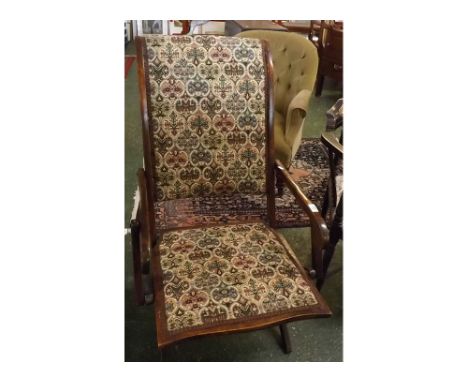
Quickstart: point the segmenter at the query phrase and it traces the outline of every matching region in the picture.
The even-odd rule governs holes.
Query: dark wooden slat
[[[290,337],[289,332],[287,325],[288,324],[281,324],[280,326],[279,324],[282,339],[283,345],[283,349],[286,354],[287,354],[291,353],[292,349]]]
[[[276,226],[275,215],[275,182],[274,159],[274,102],[273,79],[273,67],[271,51],[270,51],[268,43],[266,41],[262,41],[265,66],[265,79],[266,117],[266,124],[265,128],[266,132],[266,182],[267,204],[267,214],[269,224],[274,227]]]

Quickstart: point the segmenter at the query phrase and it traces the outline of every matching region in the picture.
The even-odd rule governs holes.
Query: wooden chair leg
[[[292,349],[291,344],[289,333],[287,326],[287,324],[279,324],[280,328],[283,345],[283,351],[287,354],[291,353]]]
[[[284,184],[283,180],[279,177],[276,177],[277,197],[282,197],[284,194]]]
[[[324,77],[323,75],[318,75],[317,78],[316,82],[315,95],[316,97],[320,97],[323,89]]]
[[[133,260],[133,271],[135,292],[135,296],[137,305],[143,305],[145,302],[143,289],[142,274],[141,263],[140,240],[140,224],[138,220],[132,220],[130,223],[132,244]]]
[[[322,204],[321,209],[321,213],[322,217],[326,220],[326,216],[328,211],[329,203],[329,184],[326,189]]]
[[[316,285],[318,290],[320,291],[322,287],[326,277],[329,265],[335,251],[335,248],[339,240],[339,237],[330,233],[330,239],[329,243],[326,248],[323,259],[323,277],[317,280],[317,284]]]
[[[328,268],[335,250],[335,248],[338,242],[342,237],[342,235],[340,231],[341,228],[336,227],[332,227],[332,229],[330,232],[330,241],[324,256],[324,274],[326,275]]]

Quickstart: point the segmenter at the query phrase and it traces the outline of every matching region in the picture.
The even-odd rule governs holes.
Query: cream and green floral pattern
[[[156,187],[156,200],[161,201],[204,196],[243,194],[261,194],[265,192],[265,78],[262,47],[260,41],[256,39],[201,35],[197,36],[154,36],[146,38],[145,70],[147,74],[149,121],[153,135],[154,179]]]
[[[163,276],[165,307],[167,330],[172,332],[185,329],[237,320],[242,320],[289,310],[302,309],[316,305],[317,301],[309,285],[290,258],[286,249],[271,230],[261,223],[255,223],[191,229],[167,232],[163,235],[160,247],[160,260]]]

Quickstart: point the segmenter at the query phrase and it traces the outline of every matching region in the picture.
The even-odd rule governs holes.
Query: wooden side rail
[[[323,282],[324,273],[323,264],[323,252],[329,241],[329,231],[318,209],[307,197],[293,180],[283,164],[279,160],[275,160],[275,167],[276,175],[282,183],[284,183],[295,197],[298,203],[307,214],[310,220],[312,247],[312,270],[311,275],[317,278],[317,285],[321,285]]]
[[[134,285],[136,297],[136,301],[139,306],[152,301],[152,294],[151,277],[149,273],[152,245],[152,226],[149,211],[146,177],[145,171],[141,168],[137,171],[138,185],[140,196],[140,200],[136,217],[130,222],[132,242],[133,262],[133,269]]]

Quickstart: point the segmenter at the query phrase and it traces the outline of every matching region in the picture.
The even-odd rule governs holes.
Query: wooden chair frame
[[[156,305],[162,304],[164,296],[161,289],[162,281],[156,278],[160,271],[159,261],[154,261],[151,265],[148,260],[158,256],[158,248],[163,230],[158,230],[155,226],[155,219],[154,200],[153,167],[151,131],[148,112],[147,93],[147,86],[144,74],[144,38],[138,36],[136,40],[140,103],[142,125],[145,169],[140,168],[137,173],[140,196],[140,204],[136,219],[131,222],[131,228],[133,251],[134,279],[136,302],[140,305],[154,301]],[[310,220],[312,247],[312,269],[307,273],[304,267],[296,264],[305,277],[315,278],[318,285],[322,282],[323,274],[323,256],[329,240],[329,232],[324,220],[316,206],[311,202],[294,182],[284,166],[273,158],[274,137],[273,132],[274,105],[273,94],[273,68],[271,54],[266,41],[262,41],[266,73],[265,77],[266,89],[266,136],[267,140],[266,153],[266,167],[267,225],[276,228],[275,211],[275,177],[279,178],[290,190],[295,197],[298,203],[307,214]],[[300,316],[286,312],[279,317],[260,319],[254,321],[234,324],[226,324],[215,329],[194,329],[191,337],[195,337],[215,334],[247,331],[266,328],[271,326],[280,325],[285,351],[289,352],[291,348],[287,328],[284,324],[290,321],[309,318],[328,317],[332,314],[325,302],[318,292],[314,290],[318,303],[316,313]],[[158,339],[158,347],[163,347],[174,342],[166,343]],[[157,333],[163,330],[156,316]],[[151,287],[155,291],[151,295]]]
[[[337,197],[336,179],[337,173],[337,163],[343,159],[343,131],[342,129],[340,139],[338,140],[334,133],[339,127],[343,128],[343,116],[340,110],[343,106],[343,99],[339,99],[327,112],[327,122],[326,131],[322,133],[321,140],[327,149],[328,151],[328,159],[330,171],[329,179],[326,192],[325,193],[321,209],[322,217],[326,218],[327,214],[331,211],[333,216],[338,202]],[[334,220],[332,216],[330,220]]]
[[[320,30],[319,28],[317,47],[320,61],[317,76],[315,95],[317,97],[321,96],[323,88],[325,77],[331,77],[342,82],[343,74],[343,23],[327,20],[321,20]],[[339,50],[335,47],[338,46]]]
[[[335,198],[333,206],[334,210],[333,217],[330,225],[329,236],[329,241],[326,247],[323,259],[323,276],[321,280],[316,282],[319,289],[322,287],[338,241],[343,239],[343,199],[344,195],[342,194],[337,204],[336,199],[336,162],[339,160],[343,160],[343,138],[342,134],[340,140],[335,136],[333,132],[328,131],[321,134],[321,140],[329,152],[330,172],[330,177],[329,188],[332,188],[334,191],[333,195]],[[322,216],[327,215],[327,210],[323,209],[322,212]],[[330,193],[327,189],[327,200],[330,198]],[[329,208],[327,201],[326,207]],[[340,126],[342,126],[342,122],[340,122]]]

